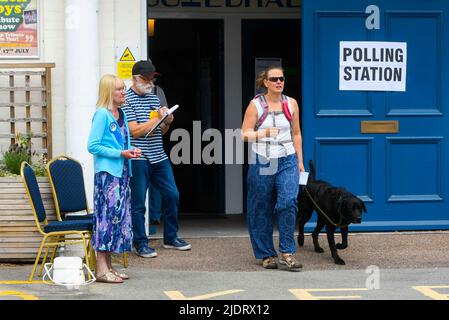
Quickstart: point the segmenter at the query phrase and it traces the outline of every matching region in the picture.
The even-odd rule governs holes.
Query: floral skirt
[[[128,171],[128,166],[124,166],[122,178],[115,177],[106,172],[100,172],[95,174],[94,181],[94,214],[92,244],[95,251],[121,253],[132,250],[132,235],[131,202]]]

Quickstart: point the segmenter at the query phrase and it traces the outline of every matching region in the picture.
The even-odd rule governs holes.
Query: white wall
[[[100,0],[99,24],[100,42],[100,74],[116,73],[117,62],[126,47],[130,48],[137,61],[142,57],[146,59],[146,0]],[[135,47],[139,48],[137,52],[133,51]]]
[[[64,44],[65,34],[65,10],[64,1],[56,0],[41,0],[41,18],[40,16],[42,48],[41,62],[54,62],[56,65],[52,72],[52,134],[53,154],[57,155],[65,152],[65,111],[64,107],[65,103],[65,48]]]
[[[99,23],[99,30],[100,38],[99,36],[100,46],[100,75],[109,74],[115,74],[115,62],[114,64],[115,56],[114,48],[115,46],[115,22],[116,18],[115,13],[115,4],[116,0],[113,1],[109,0],[100,0]]]
[[[94,173],[92,156],[87,152],[87,142],[91,126],[90,120],[96,109],[95,105],[98,98],[98,84],[100,76],[99,41],[99,0],[66,0],[65,49],[66,72],[65,85],[66,100],[65,121],[66,138],[65,153],[79,161],[83,167],[87,199],[91,208],[93,200],[93,179]]]

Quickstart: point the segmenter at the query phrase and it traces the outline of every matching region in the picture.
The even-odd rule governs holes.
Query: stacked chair
[[[91,244],[93,223],[92,219],[88,220],[68,220],[48,221],[34,170],[25,160],[21,165],[21,176],[23,180],[28,197],[30,201],[36,224],[39,231],[43,236],[35,261],[32,271],[29,277],[30,283],[33,279],[44,247],[46,247],[45,255],[42,260],[42,264],[40,269],[39,276],[42,276],[43,268],[47,260],[50,249],[53,248],[50,260],[52,264],[60,245],[77,244],[82,243],[84,252],[85,262],[87,266],[92,266],[89,262],[89,254],[91,262],[95,262],[95,255]]]
[[[52,191],[57,216],[60,221],[79,221],[92,223],[93,219],[93,215],[89,209],[86,194],[82,166],[78,161],[70,157],[62,155],[55,158],[48,162],[46,168]],[[123,266],[127,268],[127,260],[126,253],[123,253]]]

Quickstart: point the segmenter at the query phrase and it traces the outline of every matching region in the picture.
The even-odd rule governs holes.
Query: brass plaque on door
[[[361,133],[398,133],[399,131],[399,121],[395,120],[391,121],[361,121]]]

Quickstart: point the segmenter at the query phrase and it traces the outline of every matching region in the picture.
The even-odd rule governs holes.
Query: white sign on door
[[[407,43],[400,42],[348,41],[340,41],[340,57],[339,90],[376,91],[406,91]]]

